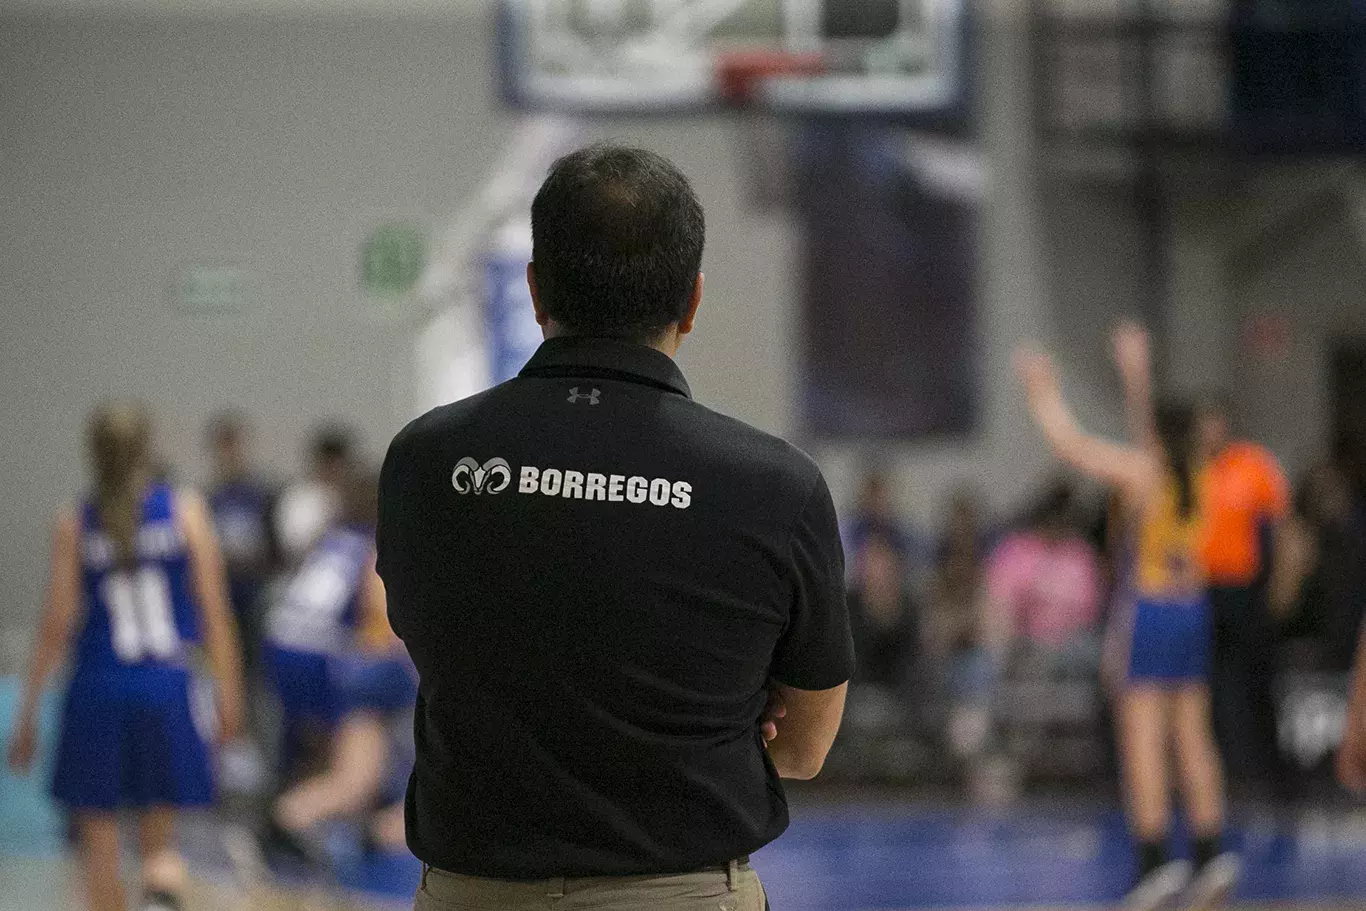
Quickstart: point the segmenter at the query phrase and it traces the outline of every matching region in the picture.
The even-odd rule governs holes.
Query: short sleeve
[[[379,484],[378,517],[376,528],[376,570],[386,588],[389,618],[392,628],[402,636],[406,609],[409,599],[406,582],[412,576],[408,568],[411,555],[405,542],[409,537],[404,526],[412,519],[410,507],[404,502],[405,477],[408,472],[404,432],[399,434],[390,445],[381,470]]]
[[[787,626],[774,655],[771,675],[779,682],[800,690],[828,690],[847,681],[854,671],[854,652],[844,580],[844,556],[833,502],[824,478],[819,478],[795,524],[789,546],[789,557],[792,582],[792,599]]]
[[[1278,462],[1270,452],[1260,452],[1259,481],[1260,508],[1263,515],[1274,520],[1282,519],[1288,514],[1290,506],[1290,494],[1288,482]]]

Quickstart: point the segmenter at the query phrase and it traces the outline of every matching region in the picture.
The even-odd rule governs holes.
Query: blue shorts
[[[136,668],[75,673],[68,686],[52,787],[53,797],[71,809],[108,811],[158,806],[187,807],[211,804],[214,793],[209,751],[193,716],[190,673],[180,668]]]
[[[343,713],[367,711],[385,715],[395,714],[414,706],[417,695],[417,673],[406,654],[378,657],[355,654],[333,656],[330,666],[331,683],[338,697]]]
[[[342,717],[342,704],[329,673],[329,656],[322,653],[303,652],[268,645],[265,656],[265,663],[271,683],[281,706],[286,727],[293,728],[311,724],[325,729],[334,726]]]
[[[1207,682],[1210,676],[1212,640],[1212,617],[1208,599],[1202,596],[1196,599],[1181,601],[1160,601],[1140,598],[1133,605],[1130,629],[1129,656],[1127,679],[1133,683],[1149,682],[1164,685],[1175,685]]]

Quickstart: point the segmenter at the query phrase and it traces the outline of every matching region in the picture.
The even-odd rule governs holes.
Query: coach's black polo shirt
[[[417,761],[407,795],[408,842],[419,859],[451,872],[506,879],[689,872],[747,854],[776,838],[789,822],[785,799],[758,728],[770,677],[807,691],[831,688],[849,679],[853,657],[843,586],[843,558],[830,493],[815,464],[795,447],[693,402],[686,381],[670,357],[652,349],[604,339],[560,338],[546,342],[518,378],[477,396],[433,410],[404,429],[391,445],[382,474],[378,546],[391,619],[421,673],[416,723]]]

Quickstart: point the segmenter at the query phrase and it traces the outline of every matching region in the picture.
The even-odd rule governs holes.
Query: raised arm
[[[220,727],[219,735],[222,742],[230,741],[241,733],[244,721],[245,700],[241,654],[236,625],[229,606],[222,556],[203,501],[196,493],[178,493],[178,513],[190,558],[192,579],[201,616],[205,648],[214,680]]]
[[[1134,495],[1141,495],[1152,483],[1158,465],[1151,453],[1139,447],[1120,444],[1083,432],[1063,398],[1056,368],[1051,358],[1037,349],[1023,348],[1016,353],[1016,368],[1024,384],[1031,415],[1057,456],[1065,463],[1085,475]]]
[[[1126,320],[1119,325],[1114,334],[1114,352],[1123,387],[1125,416],[1131,443],[1154,452],[1159,445],[1155,421],[1150,335],[1139,323]]]
[[[43,614],[35,644],[34,652],[22,693],[9,752],[9,764],[16,773],[26,772],[32,763],[36,744],[38,704],[47,679],[66,659],[81,610],[79,541],[80,525],[75,509],[63,509],[56,520],[51,549],[49,579]]]

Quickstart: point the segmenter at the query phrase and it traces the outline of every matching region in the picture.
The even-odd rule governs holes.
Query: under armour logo
[[[478,496],[485,493],[498,494],[508,487],[511,481],[510,465],[503,458],[492,458],[481,466],[475,458],[465,457],[457,463],[452,476],[452,485],[457,492],[464,494],[472,492]]]
[[[588,400],[589,404],[594,406],[600,403],[601,391],[595,388],[589,393],[583,394],[580,393],[580,387],[575,387],[570,390],[568,402],[575,404],[579,401],[584,399]]]

